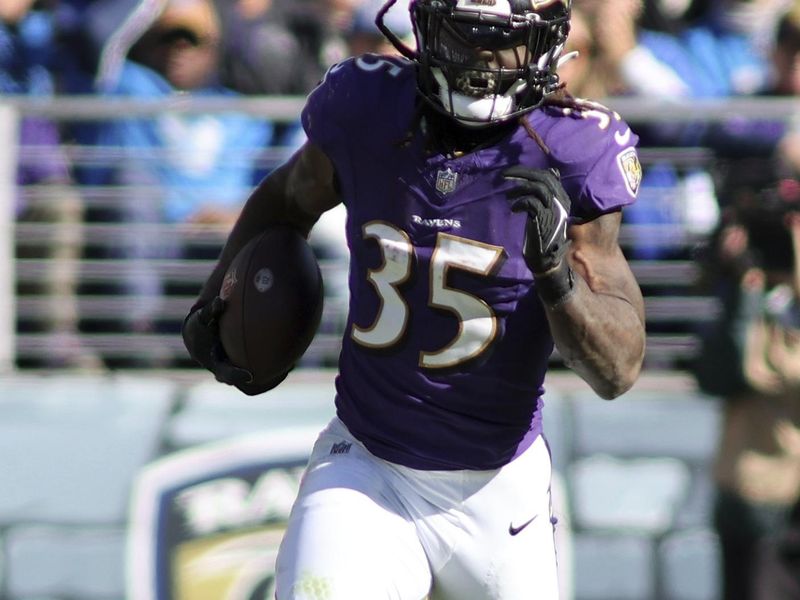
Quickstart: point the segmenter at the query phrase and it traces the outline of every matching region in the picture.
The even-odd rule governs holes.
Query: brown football
[[[233,365],[248,369],[254,376],[253,384],[263,384],[284,373],[297,362],[308,348],[319,326],[323,305],[323,280],[315,255],[304,237],[297,231],[286,226],[272,226],[248,242],[238,253],[229,266],[220,289],[220,295],[227,304],[220,318],[219,331],[223,347]]]

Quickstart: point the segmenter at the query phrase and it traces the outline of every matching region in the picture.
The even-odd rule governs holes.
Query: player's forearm
[[[559,353],[567,365],[587,382],[597,394],[606,399],[615,398],[629,389],[638,377],[643,361],[645,342],[644,322],[638,292],[614,292],[601,285],[595,291],[577,272],[574,277],[575,293],[563,304],[546,310],[551,330]]]
[[[308,142],[285,163],[273,171],[255,189],[246,202],[229,236],[214,270],[201,291],[199,303],[206,303],[217,295],[228,266],[241,248],[250,240],[272,224],[284,224],[295,228],[307,237],[311,229],[323,212],[332,208],[341,201],[336,184],[333,164],[319,148]]]
[[[215,267],[202,289],[199,302],[207,302],[214,298],[218,293],[228,266],[241,248],[250,240],[271,225],[279,223],[292,225],[306,236],[317,219],[302,212],[289,201],[285,189],[285,174],[279,169],[262,181],[247,200],[228,237]]]

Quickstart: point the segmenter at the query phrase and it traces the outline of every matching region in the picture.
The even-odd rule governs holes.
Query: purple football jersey
[[[513,185],[501,175],[511,165],[559,168],[563,184],[573,200],[571,219],[577,221],[608,212],[635,201],[640,175],[635,147],[638,139],[618,116],[601,110],[573,111],[554,108],[536,109],[526,118],[551,151],[547,154],[522,125],[493,146],[455,157],[430,152],[415,119],[415,65],[403,59],[367,55],[336,64],[309,97],[302,118],[308,138],[325,152],[335,166],[347,211],[347,236],[351,257],[349,281],[351,297],[337,380],[337,414],[369,451],[387,460],[419,469],[495,469],[525,450],[541,432],[542,386],[553,342],[534,281],[522,255],[526,215],[512,213],[505,192]]]

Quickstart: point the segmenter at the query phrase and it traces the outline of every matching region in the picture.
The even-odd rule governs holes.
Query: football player
[[[543,382],[554,343],[562,359],[605,400],[629,390],[640,372],[645,347],[643,297],[617,242],[622,208],[635,200],[641,179],[636,136],[618,114],[597,104],[572,98],[559,80],[558,69],[569,28],[570,0],[412,0],[409,7],[417,48],[409,48],[382,26],[403,56],[362,55],[333,66],[309,97],[301,116],[309,141],[284,165],[267,177],[249,198],[215,268],[185,322],[184,338],[191,355],[222,380],[252,394],[267,390],[248,383],[250,374],[224,360],[214,325],[225,304],[216,298],[224,272],[238,249],[270,223],[288,223],[307,234],[321,213],[343,202],[348,212],[346,231],[350,255],[350,305],[336,383],[336,416],[315,444],[277,562],[277,600],[302,599],[555,599],[558,594],[550,496],[551,461],[542,430]]]

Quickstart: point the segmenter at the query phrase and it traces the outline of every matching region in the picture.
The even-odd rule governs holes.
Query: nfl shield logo
[[[450,194],[455,190],[458,178],[458,174],[448,167],[445,171],[439,171],[437,175],[436,188],[437,191],[442,194]]]

